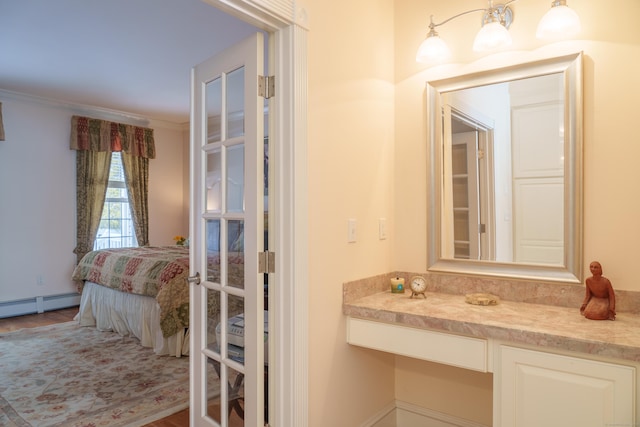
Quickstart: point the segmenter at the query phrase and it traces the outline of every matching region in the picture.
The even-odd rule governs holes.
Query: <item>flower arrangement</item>
[[[176,240],[176,245],[181,246],[185,246],[186,242],[186,238],[183,236],[178,235],[174,237],[175,242]]]

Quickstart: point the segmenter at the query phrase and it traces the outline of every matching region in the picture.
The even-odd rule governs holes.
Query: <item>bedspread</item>
[[[104,249],[90,252],[84,256],[74,271],[72,277],[77,282],[80,293],[85,280],[124,292],[154,297],[157,301],[160,308],[160,324],[164,337],[169,337],[189,325],[189,288],[187,282],[189,271],[189,249],[181,246],[164,246],[162,247],[147,247]]]

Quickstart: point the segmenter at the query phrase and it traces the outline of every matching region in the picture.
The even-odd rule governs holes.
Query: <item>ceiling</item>
[[[89,107],[98,107],[152,119],[180,123],[188,122],[190,103],[190,71],[192,67],[258,30],[254,27],[197,0],[0,0],[0,90],[22,93]]]

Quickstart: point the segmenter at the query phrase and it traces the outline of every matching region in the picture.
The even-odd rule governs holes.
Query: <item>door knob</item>
[[[199,272],[195,272],[197,273],[193,276],[189,276],[187,279],[188,283],[190,284],[194,284],[199,285],[201,281]]]

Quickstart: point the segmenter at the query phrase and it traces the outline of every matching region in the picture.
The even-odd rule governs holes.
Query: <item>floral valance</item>
[[[106,151],[123,151],[131,155],[153,159],[155,156],[155,146],[153,133],[153,129],[123,124],[79,116],[73,116],[71,120],[71,134],[70,149],[75,150]]]

